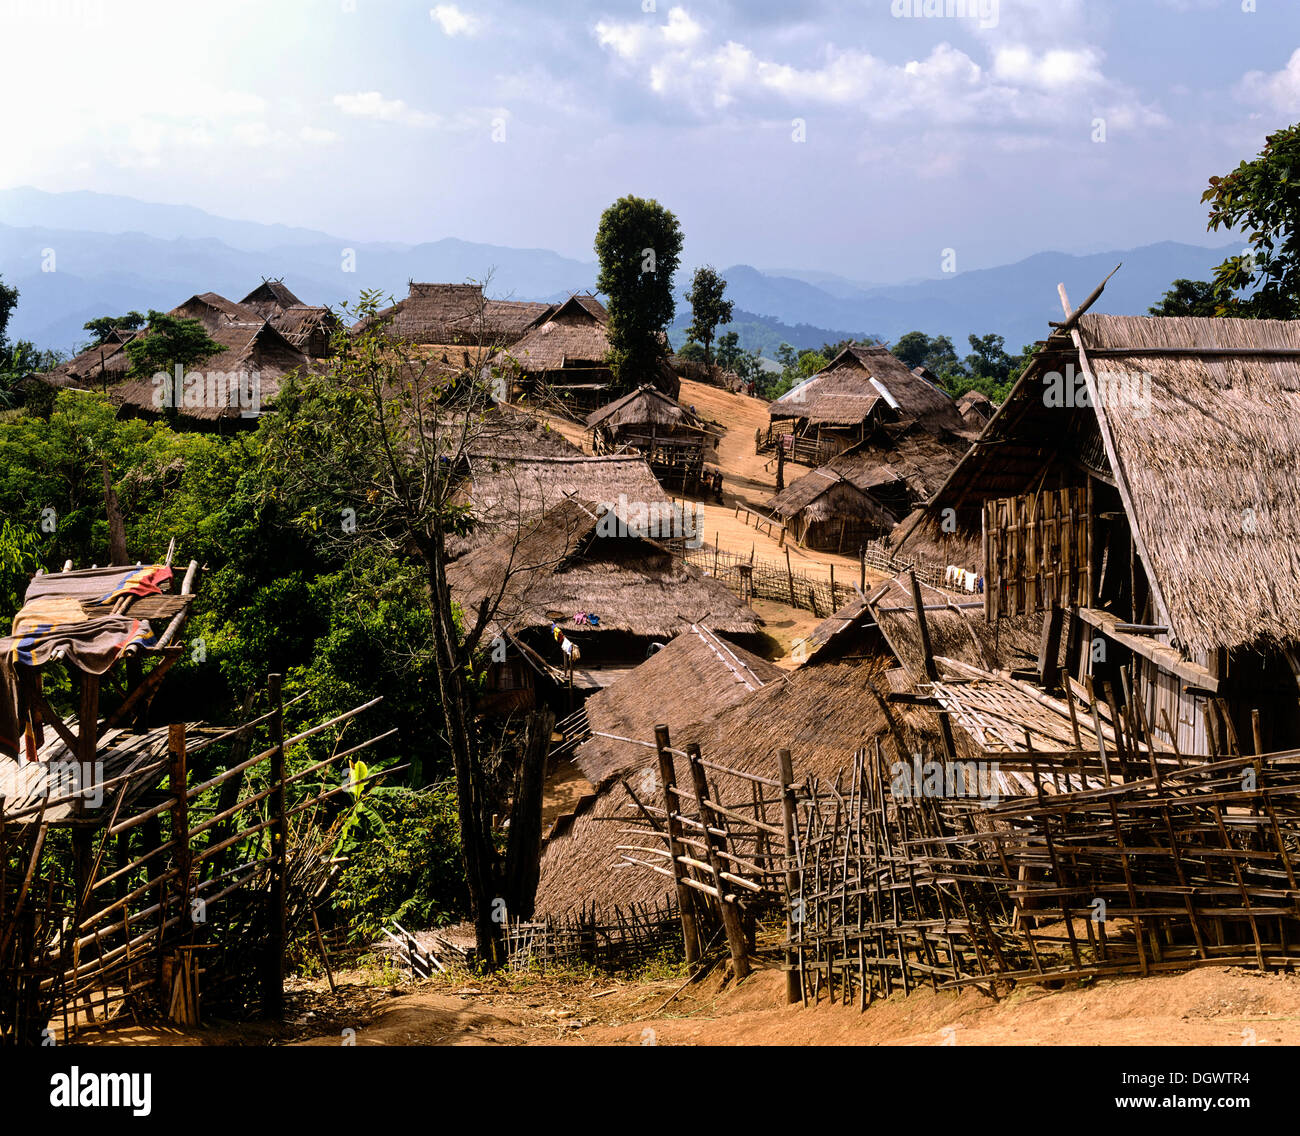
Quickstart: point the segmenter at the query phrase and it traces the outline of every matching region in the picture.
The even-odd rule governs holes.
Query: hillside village
[[[352,321],[269,277],[238,301],[205,291],[156,316],[211,338],[202,366],[144,378],[131,352],[155,327],[124,328],[25,385],[33,402],[102,399],[118,418],[231,444],[279,417],[310,445],[310,392],[348,397],[349,368],[372,366],[375,421],[400,421],[417,468],[436,469],[456,521],[430,561],[435,599],[444,580],[475,683],[465,727],[502,747],[474,773],[485,832],[509,843],[497,871],[508,896],[500,946],[509,965],[630,967],[667,953],[698,969],[725,960],[724,985],[768,972],[771,1005],[870,1004],[921,989],[974,991],[996,1000],[1014,988],[1228,966],[1291,971],[1300,942],[1294,872],[1300,707],[1300,559],[1288,519],[1296,515],[1298,325],[1280,320],[1093,315],[1102,288],[1049,327],[1000,407],[976,391],[955,400],[931,374],[874,343],[851,344],[770,404],[722,368],[660,353],[647,375],[629,384],[611,362],[610,310],[590,293],[547,304],[488,299],[478,284],[411,282],[407,297]],[[57,1018],[64,1037],[105,1028],[163,990],[161,1012],[184,1027],[253,1003],[274,1017],[285,1006],[284,952],[296,941],[323,962],[350,941],[347,920],[319,906],[340,877],[328,850],[376,785],[408,768],[351,759],[399,743],[379,726],[362,744],[317,746],[381,700],[338,709],[286,739],[280,676],[227,726],[174,718],[163,676],[181,658],[187,618],[203,608],[204,568],[181,547],[128,548],[117,491],[104,467],[107,563],[38,570],[24,587],[0,674],[0,839],[23,884],[0,908],[0,1028],[17,1041]],[[393,964],[418,981],[483,962],[484,924],[407,926],[393,919],[379,941]],[[30,892],[30,881],[59,876],[42,845],[65,832],[79,903]],[[354,804],[321,831],[293,828],[292,815],[329,816],[337,789],[304,775],[341,768]],[[115,787],[95,803],[52,779],[96,763]],[[196,922],[179,904],[191,894],[212,905],[214,923]],[[199,980],[195,946],[217,947]],[[76,694],[71,714],[54,709],[65,688]],[[281,957],[271,978],[249,959]]]

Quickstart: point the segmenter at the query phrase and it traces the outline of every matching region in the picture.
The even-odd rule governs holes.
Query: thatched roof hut
[[[716,449],[716,439],[696,414],[669,395],[652,386],[644,385],[591,413],[585,422],[592,431],[592,445],[595,453],[634,452],[644,457],[661,483],[688,491],[694,490],[702,478],[705,458],[711,444]]]
[[[970,428],[978,431],[983,429],[996,411],[996,407],[987,395],[977,390],[969,390],[956,400],[956,407],[966,425]]]
[[[934,383],[914,373],[885,347],[856,345],[843,349],[826,367],[770,404],[768,413],[773,422],[786,421],[794,423],[800,435],[820,429],[841,434],[847,441],[864,439],[868,426],[883,421],[918,423],[930,432],[961,431],[965,426],[951,398]]]
[[[529,394],[545,387],[552,394],[579,406],[598,406],[614,388],[614,379],[607,362],[609,351],[607,311],[595,297],[587,294],[575,294],[548,314],[509,347],[490,360],[492,366],[513,375],[516,390]],[[656,372],[655,385],[674,398],[679,394],[680,382],[665,361]]]
[[[1071,587],[1081,620],[1110,644],[1109,660],[1136,660],[1147,716],[1165,741],[1176,739],[1183,752],[1208,753],[1203,702],[1212,693],[1228,700],[1239,737],[1250,737],[1249,709],[1259,706],[1276,742],[1300,735],[1294,704],[1296,645],[1300,643],[1300,480],[1292,473],[1300,464],[1300,322],[1194,318],[1100,316],[1087,313],[1046,341],[973,447],[921,515],[898,533],[905,553],[945,514],[972,540],[984,530],[989,598],[998,615],[1013,608],[1026,585],[1056,564],[1078,564]],[[1081,553],[1077,527],[1054,527],[1040,505],[1051,493],[1074,509],[1085,527]],[[1028,524],[1037,545],[1031,578],[1006,557]],[[1016,516],[1015,530],[985,514],[999,501],[997,517]]]
[[[881,427],[874,431],[870,439],[856,444],[818,468],[791,483],[765,505],[769,512],[782,521],[802,546],[821,549],[852,550],[867,540],[891,531],[916,506],[938,489],[966,449],[966,441],[952,434],[940,439],[914,423],[902,429]]]
[[[408,297],[355,324],[352,331],[359,332],[375,322],[385,324],[389,335],[419,345],[497,346],[514,343],[554,309],[548,303],[497,300],[485,298],[480,284],[421,283],[410,282]]]
[[[448,566],[447,575],[457,601],[467,610],[476,609],[484,598],[501,596],[496,624],[513,635],[530,629],[546,631],[579,615],[596,616],[598,621],[575,624],[566,634],[581,645],[623,636],[635,639],[667,639],[699,622],[727,634],[752,635],[759,633],[761,620],[722,584],[689,566],[642,530],[670,528],[670,520],[653,518],[603,509],[590,499],[568,498],[550,507],[539,517],[518,520],[510,531],[470,551]]]

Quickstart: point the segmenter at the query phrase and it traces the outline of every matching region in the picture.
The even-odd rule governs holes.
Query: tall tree
[[[296,376],[282,391],[273,421],[264,425],[272,481],[287,486],[304,529],[344,545],[361,541],[387,556],[412,558],[423,576],[428,605],[439,706],[430,708],[426,732],[443,738],[455,771],[461,851],[480,958],[490,967],[502,962],[503,914],[530,916],[540,847],[541,785],[553,719],[544,713],[531,717],[515,749],[520,753],[509,810],[502,798],[498,768],[507,741],[478,713],[478,694],[487,666],[510,646],[504,636],[494,639],[492,628],[509,626],[518,616],[507,598],[511,581],[524,572],[551,572],[569,549],[531,562],[518,548],[536,522],[519,517],[512,554],[499,588],[471,610],[453,601],[447,575],[449,536],[464,535],[473,523],[462,499],[462,471],[494,403],[493,377],[468,364],[462,373],[449,375],[432,366],[416,347],[393,338],[377,315],[380,294],[366,292],[355,315],[370,325],[356,336],[340,330],[328,372]],[[484,353],[494,350],[483,308],[479,310],[475,345]],[[503,834],[493,821],[509,812],[509,826]]]
[[[693,320],[687,332],[690,337],[703,345],[706,363],[712,363],[711,346],[718,328],[731,322],[734,310],[734,302],[724,299],[726,282],[712,266],[704,266],[697,269],[693,278],[692,288],[687,297],[692,309]]]
[[[1225,177],[1212,177],[1201,199],[1210,205],[1209,230],[1240,229],[1248,233],[1249,252],[1226,259],[1216,270],[1214,283],[1219,315],[1291,320],[1300,315],[1300,230],[1295,226],[1300,207],[1300,124],[1269,135],[1264,148],[1254,160],[1242,163]]]
[[[667,352],[665,332],[674,317],[673,278],[679,263],[683,237],[676,217],[656,201],[626,195],[603,213],[594,244],[600,267],[597,287],[608,299],[610,364],[620,385],[633,386],[653,381],[657,367]]]

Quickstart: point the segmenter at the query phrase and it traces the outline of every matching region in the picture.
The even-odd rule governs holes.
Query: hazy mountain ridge
[[[555,300],[594,286],[597,265],[543,249],[516,249],[449,238],[409,245],[352,241],[307,229],[224,219],[190,207],[159,205],[94,193],[51,194],[29,189],[0,190],[0,276],[22,291],[9,334],[64,351],[85,340],[85,320],[132,309],[170,308],[196,292],[213,291],[238,300],[266,277],[280,277],[305,303],[353,303],[366,288],[400,299],[409,280],[454,281],[490,278],[490,295],[525,300]],[[1178,277],[1205,278],[1237,242],[1217,248],[1165,242],[1140,248],[1079,256],[1047,251],[1013,264],[905,284],[877,285],[812,270],[765,271],[745,264],[723,269],[742,345],[771,356],[782,337],[799,347],[870,333],[892,341],[911,329],[950,336],[964,353],[968,334],[1001,333],[1012,350],[1041,338],[1061,312],[1055,285],[1063,281],[1073,301],[1081,300],[1120,261],[1124,262],[1095,311],[1142,315]],[[675,343],[690,317],[683,304],[674,323]],[[684,293],[690,276],[683,270],[677,282]]]

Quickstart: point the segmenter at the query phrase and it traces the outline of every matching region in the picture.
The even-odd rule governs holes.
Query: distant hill
[[[226,219],[195,209],[85,192],[57,194],[24,188],[0,191],[0,276],[22,291],[9,333],[42,346],[68,350],[86,339],[81,325],[89,319],[134,309],[170,308],[197,291],[213,290],[237,300],[265,277],[281,277],[306,303],[354,303],[364,288],[404,297],[409,280],[460,281],[491,276],[489,294],[504,298],[551,301],[594,286],[596,263],[571,259],[545,249],[519,249],[448,239],[417,244],[357,242],[307,229]],[[1142,315],[1178,277],[1205,278],[1237,242],[1217,249],[1167,242],[1141,248],[1081,256],[1048,251],[1014,264],[906,284],[877,285],[812,270],[766,271],[745,264],[724,269],[742,346],[771,358],[782,341],[801,349],[869,333],[892,342],[911,329],[950,336],[962,354],[969,334],[1001,333],[1012,350],[1043,337],[1060,311],[1055,285],[1064,281],[1073,300],[1080,300],[1121,260],[1125,265],[1094,310]],[[670,336],[679,346],[690,314],[682,304]],[[54,271],[41,271],[47,250],[54,250]],[[344,271],[346,250],[356,271]],[[689,276],[684,270],[677,283],[684,289]]]

